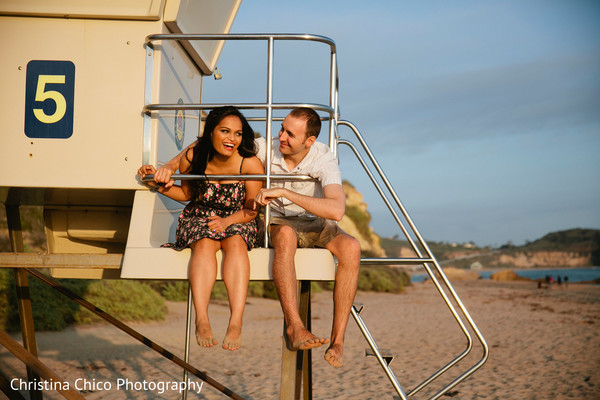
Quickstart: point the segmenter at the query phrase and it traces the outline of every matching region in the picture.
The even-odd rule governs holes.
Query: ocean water
[[[543,279],[547,276],[552,276],[555,282],[560,275],[563,282],[566,275],[569,282],[574,282],[589,281],[600,278],[600,267],[589,267],[587,268],[575,268],[553,269],[539,269],[513,270],[517,275],[535,280],[538,279]],[[415,283],[424,281],[427,274],[416,274],[411,276],[411,282]],[[476,271],[481,275],[483,279],[490,279],[490,275],[497,271]]]

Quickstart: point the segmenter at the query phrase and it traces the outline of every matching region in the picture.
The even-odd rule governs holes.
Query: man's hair
[[[321,128],[321,122],[320,117],[317,112],[310,108],[304,107],[298,107],[294,109],[288,114],[296,118],[303,118],[306,122],[306,137],[314,136],[318,138]]]

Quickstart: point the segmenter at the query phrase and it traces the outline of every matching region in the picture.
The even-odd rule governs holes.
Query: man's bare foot
[[[301,328],[288,328],[286,332],[286,345],[290,351],[306,350],[322,346],[323,344],[327,344],[329,340],[325,338],[320,338],[314,335],[309,331],[302,326]]]
[[[227,350],[234,351],[239,349],[241,345],[241,327],[229,325],[223,342],[222,348]]]
[[[334,367],[338,368],[342,366],[342,356],[343,350],[342,345],[331,345],[325,352],[324,358],[328,363]]]
[[[204,347],[212,347],[218,343],[214,337],[211,329],[210,324],[198,324],[196,327],[196,339],[199,346]]]

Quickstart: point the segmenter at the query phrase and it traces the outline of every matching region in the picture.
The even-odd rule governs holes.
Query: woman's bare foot
[[[196,324],[196,339],[199,346],[204,347],[212,347],[218,343],[214,337],[209,323]]]
[[[334,367],[338,368],[342,366],[342,361],[343,345],[334,345],[332,344],[325,352],[324,358],[328,363]]]
[[[288,327],[286,331],[286,344],[289,350],[294,351],[311,349],[314,348],[319,347],[329,342],[329,340],[325,338],[320,338],[314,335],[302,326],[296,328]]]
[[[222,348],[227,350],[234,351],[239,349],[241,345],[241,327],[236,325],[229,325],[223,342]]]

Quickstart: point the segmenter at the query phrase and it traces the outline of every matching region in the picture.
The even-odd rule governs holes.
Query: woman
[[[208,304],[217,273],[216,252],[223,249],[223,267],[222,276],[228,293],[231,315],[222,348],[235,351],[240,348],[242,320],[249,280],[249,261],[247,251],[256,245],[258,234],[255,219],[258,209],[253,200],[262,186],[261,181],[211,180],[183,180],[181,186],[154,187],[162,194],[179,201],[190,201],[179,218],[175,243],[164,245],[179,250],[190,246],[192,250],[188,273],[196,314],[196,336],[198,344],[203,347],[211,347],[217,344],[212,332],[208,316]],[[211,175],[265,174],[254,147],[254,132],[243,115],[233,106],[214,108],[207,117],[203,134],[195,146],[187,150],[185,157],[181,157],[179,169],[184,174]],[[137,172],[141,177],[156,172],[153,166],[145,165]]]

